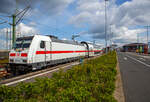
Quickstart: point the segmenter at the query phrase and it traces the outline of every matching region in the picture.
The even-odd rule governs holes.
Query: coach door
[[[45,62],[49,62],[51,57],[50,50],[51,50],[50,46],[51,48],[50,44],[51,46],[50,42],[46,41],[45,42]]]

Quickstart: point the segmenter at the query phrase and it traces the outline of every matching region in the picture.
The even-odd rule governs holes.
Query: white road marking
[[[62,67],[52,70],[51,70],[47,72],[42,73],[28,77],[18,80],[5,84],[3,84],[7,86],[11,85],[21,82],[34,78],[45,74],[57,71],[60,69],[62,69],[72,66],[79,64],[80,63],[73,63],[73,64]]]
[[[144,58],[140,58],[141,60],[146,61]]]
[[[124,57],[124,60],[127,60],[127,57]]]
[[[127,55],[126,56],[128,57],[144,65],[148,67],[150,67],[150,65],[145,63],[141,61],[136,59],[136,58],[131,57]]]
[[[127,52],[125,52],[131,55],[133,55],[145,58],[150,58],[150,56],[148,55],[143,55],[135,53]]]

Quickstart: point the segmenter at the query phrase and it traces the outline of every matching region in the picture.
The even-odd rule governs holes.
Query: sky
[[[9,21],[7,22],[12,23],[12,19],[10,16],[15,13],[17,7],[18,11],[19,12],[29,5],[30,5],[30,8],[21,21],[17,26],[17,34],[21,34],[21,36],[29,36],[37,34],[46,35],[52,35],[56,36],[61,39],[70,40],[73,34],[77,34],[81,36],[75,39],[78,41],[84,41],[93,42],[95,39],[95,42],[103,47],[105,46],[105,0],[17,0],[17,4],[15,0],[0,0],[0,23],[4,21]],[[150,0],[107,0],[107,35],[108,45],[114,43],[120,46],[125,44],[137,42],[137,33],[139,36],[139,42],[146,43],[146,30],[145,26],[150,24],[150,18],[149,20],[150,14],[149,10],[150,8]],[[0,24],[0,49],[6,49],[6,28],[10,29],[10,25],[8,23],[4,24]]]

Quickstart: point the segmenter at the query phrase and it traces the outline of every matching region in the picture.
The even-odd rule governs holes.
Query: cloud
[[[0,38],[0,43],[1,41],[0,45],[0,49],[4,49],[3,50],[7,48],[6,45],[6,41],[5,40],[1,40]]]
[[[149,0],[136,0],[128,1],[120,5],[117,5],[115,4],[116,0],[113,0],[107,3],[107,12],[108,16],[107,23],[107,38],[112,38],[118,43],[122,43],[135,42],[137,37],[137,33],[142,33],[146,31],[143,29],[135,29],[136,25],[140,25],[144,26],[145,25],[150,24],[150,18],[149,20],[150,14],[149,10],[150,8],[150,4]],[[69,21],[69,23],[73,24],[76,26],[84,28],[84,24],[88,24],[89,26],[88,34],[89,34],[95,39],[105,39],[105,11],[104,6],[105,8],[104,1],[94,0],[79,0],[78,5],[76,8],[76,11],[77,9],[79,13],[75,15],[73,15]],[[110,33],[110,25],[111,23],[111,28],[113,33],[113,37]],[[131,29],[129,28],[134,27]]]
[[[0,13],[4,13],[11,14],[15,12],[16,6],[19,10],[20,9],[26,8],[25,7],[30,5],[33,10],[37,9],[39,12],[43,14],[44,12],[44,15],[54,15],[59,14],[67,7],[68,7],[69,4],[73,2],[73,0],[43,0],[45,1],[41,0],[18,0],[17,6],[16,4],[16,0],[0,0]]]
[[[32,22],[29,23],[30,26],[36,26],[37,24],[36,23],[32,21]]]
[[[93,13],[91,12],[99,11],[103,11],[104,9],[103,4],[104,6],[104,2],[100,2],[97,0],[93,1],[95,0],[90,1],[92,0],[89,1],[81,2],[78,3],[79,7],[78,5],[77,10],[83,11],[87,11]]]
[[[129,2],[126,2],[117,8],[118,9],[114,17],[114,22],[116,22],[116,25],[120,26],[125,25],[125,26],[132,25],[137,25],[146,24],[150,23],[150,19],[149,21],[148,19],[150,15],[149,8],[150,8],[150,4],[149,0],[133,0]]]
[[[44,24],[51,26],[54,26],[55,22],[56,16],[52,17],[53,15],[57,15],[57,20],[58,22],[62,21],[64,22],[59,25],[64,26],[66,23],[65,19],[66,20],[71,24],[80,29],[81,28],[85,29],[89,28],[81,34],[89,35],[91,38],[103,40],[105,39],[105,4],[104,0],[43,0],[18,0],[18,9],[22,9],[29,4],[31,4],[32,10],[29,15],[31,19],[35,19],[41,23]],[[150,8],[150,4],[149,0],[137,0],[127,1],[120,5],[115,4],[116,0],[109,0],[109,2],[107,2],[108,25],[107,29],[108,29],[107,33],[109,38],[113,38],[117,43],[121,43],[132,42],[136,41],[136,34],[145,32],[145,30],[136,28],[136,25],[140,25],[144,26],[145,25],[150,24],[150,18],[149,20],[150,14],[149,10]],[[1,0],[0,3],[0,13],[7,13],[14,12],[16,5],[15,0]],[[36,30],[34,26],[39,24],[33,23],[35,22],[30,22],[30,24],[26,25],[22,23],[18,26],[19,32],[23,32],[26,36],[29,32],[26,31],[28,31],[36,33],[37,30]],[[74,7],[75,5],[75,9],[73,8],[72,7],[70,11],[68,10],[67,12],[69,16],[66,17],[65,13],[61,18],[59,14],[63,14],[64,12],[63,11],[72,3]],[[112,24],[111,28],[114,35],[110,35],[110,24]],[[46,19],[43,19],[42,15],[46,17]],[[71,11],[73,11],[73,13],[68,13]],[[32,15],[36,15],[36,19],[34,16]],[[45,28],[43,27],[42,31]],[[68,19],[70,17],[69,21]]]
[[[14,6],[15,4],[14,0],[1,0],[0,3],[0,13],[9,13],[13,11],[14,10]],[[12,8],[12,9],[11,10],[11,8]]]
[[[49,14],[58,14],[62,12],[69,4],[73,2],[73,0],[45,0],[47,1],[42,2],[44,1],[41,2],[41,7],[42,7],[44,12],[46,13],[47,12]]]
[[[10,32],[9,34],[10,30],[9,28],[8,31],[8,36],[7,33],[7,28],[4,28],[0,30],[0,49],[7,49],[8,47],[9,45],[10,47],[10,40],[11,42],[10,37]],[[7,43],[8,40],[8,45]]]
[[[118,27],[115,27],[111,30],[113,30],[114,34],[110,36],[112,38],[113,35],[113,41],[117,43],[132,43],[135,42],[133,43],[137,42],[137,34],[141,34],[147,30],[143,29],[130,29],[126,27],[120,27],[118,30]]]
[[[90,18],[93,16],[88,12],[81,12],[80,14],[76,16],[72,16],[72,17],[69,21],[70,24],[75,24],[76,27],[81,27],[85,25],[87,25],[85,24],[90,22]]]
[[[25,36],[34,35],[38,33],[38,30],[35,28],[31,26],[29,26],[23,23],[20,23],[16,28],[18,34],[21,33],[21,36]],[[33,23],[32,21],[30,24]]]
[[[33,26],[27,25],[23,23],[20,23],[16,28],[16,35],[17,37],[30,36],[37,34],[38,34],[39,31],[35,28]],[[0,43],[1,41],[0,45],[0,49],[6,49],[7,45],[6,46],[7,42],[7,38],[8,40],[8,44],[10,47],[10,43],[12,40],[10,38],[10,30],[12,32],[9,27],[8,32],[8,38],[7,35],[7,28],[4,28],[0,30]],[[33,23],[32,21],[31,23]]]

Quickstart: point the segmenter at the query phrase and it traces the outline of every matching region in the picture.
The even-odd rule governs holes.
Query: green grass
[[[116,102],[116,101],[113,96],[113,93],[115,89],[115,85],[116,69],[116,65],[117,61],[116,58],[116,54],[115,52],[111,52],[107,54],[95,59],[85,61],[83,64],[75,66],[71,69],[66,72],[65,73],[62,69],[57,73],[53,74],[52,78],[40,78],[36,79],[36,81],[32,83],[22,83],[14,87],[10,87],[2,86],[0,88],[0,98],[4,100],[4,102],[55,102]]]

